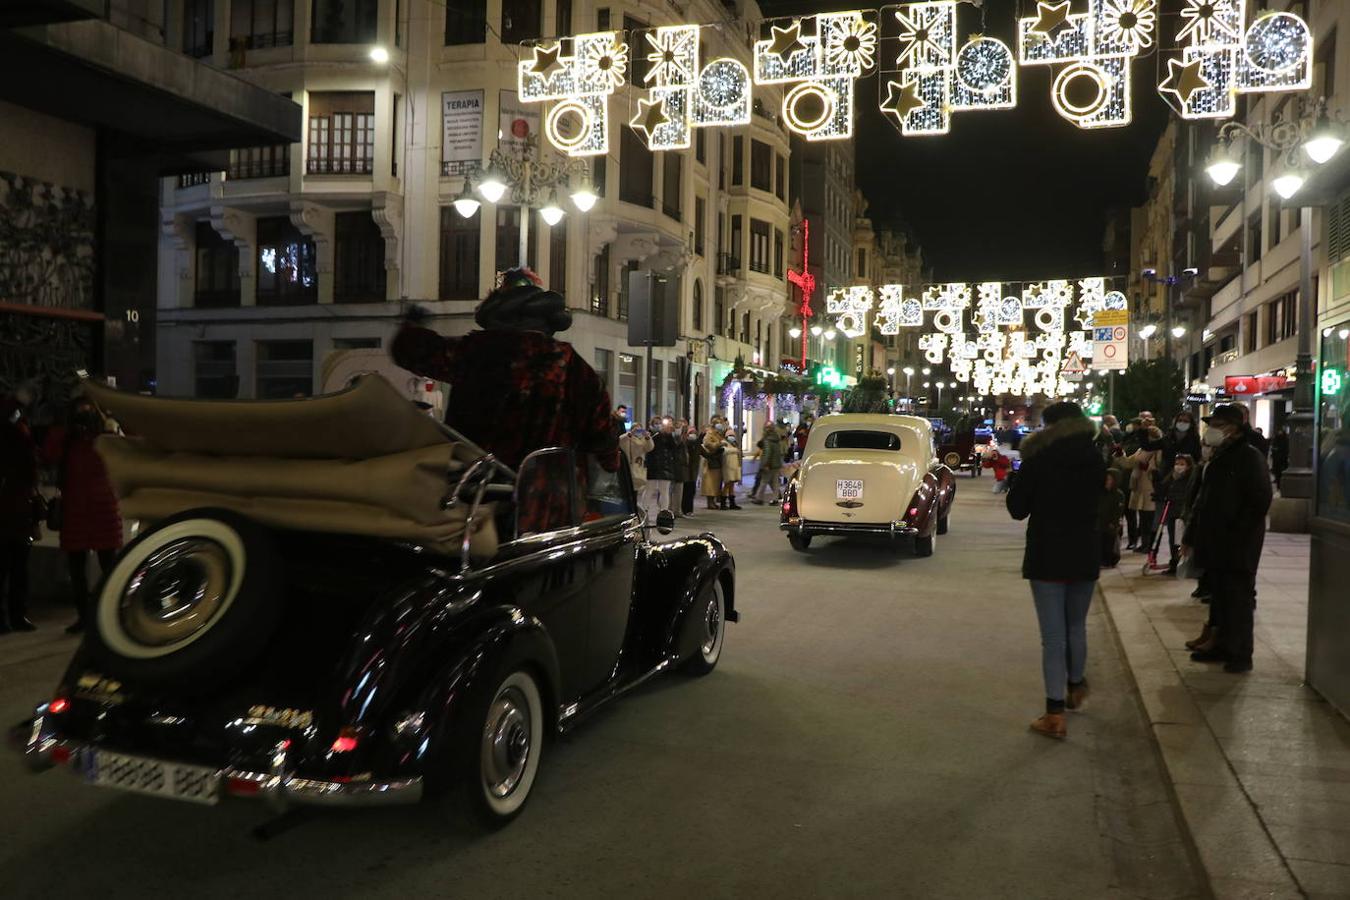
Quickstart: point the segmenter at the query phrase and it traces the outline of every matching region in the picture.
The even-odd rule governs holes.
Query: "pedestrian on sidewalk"
[[[619,440],[619,450],[628,460],[635,495],[640,501],[644,498],[647,484],[646,456],[653,448],[653,438],[640,423],[635,423]]]
[[[997,494],[1007,492],[1009,485],[1008,477],[1012,466],[1011,451],[1005,444],[995,448],[995,449],[988,463],[993,472],[994,480],[992,487],[992,493]]]
[[[722,498],[722,470],[725,448],[722,436],[725,430],[724,425],[719,432],[718,425],[709,425],[700,447],[700,454],[702,463],[701,476],[702,492],[705,497],[708,510],[718,509]]]
[[[1112,568],[1119,564],[1120,556],[1121,519],[1125,506],[1125,497],[1119,486],[1121,474],[1116,469],[1108,468],[1105,475],[1105,489],[1099,501],[1098,512],[1098,527],[1100,531],[1102,551],[1102,568]]]
[[[1195,476],[1194,459],[1190,454],[1180,453],[1175,458],[1171,469],[1163,479],[1160,489],[1166,514],[1163,523],[1167,530],[1170,554],[1167,574],[1175,575],[1180,561],[1179,548],[1176,538],[1176,522],[1181,521],[1184,534],[1185,519]],[[1164,515],[1160,509],[1159,516]]]
[[[676,464],[675,459],[678,443],[674,435],[674,422],[668,418],[654,417],[649,424],[652,448],[646,455],[647,485],[643,498],[643,507],[653,522],[660,511],[670,508]]]
[[[1155,479],[1161,457],[1161,451],[1144,449],[1142,443],[1132,456],[1133,460],[1128,507],[1136,516],[1138,540],[1134,545],[1135,552],[1147,553],[1154,535],[1154,520],[1156,488]],[[1145,440],[1159,440],[1162,436],[1160,430],[1153,426],[1145,434]]]
[[[1031,723],[1032,730],[1052,738],[1067,737],[1066,708],[1077,709],[1087,697],[1086,664],[1086,618],[1101,564],[1101,539],[1098,528],[1099,500],[1104,488],[1107,468],[1092,443],[1096,428],[1075,403],[1057,402],[1046,408],[1041,416],[1046,427],[1021,441],[1021,467],[1012,479],[1006,502],[1008,512],[1017,520],[1028,519],[1022,574],[1029,580],[1041,634],[1046,713]]]
[[[698,491],[698,478],[702,459],[701,452],[702,437],[697,429],[688,423],[684,423],[683,442],[686,450],[687,466],[687,476],[684,484],[681,511],[684,516],[691,517],[694,511],[695,497]]]
[[[755,455],[759,462],[755,483],[750,495],[751,502],[761,505],[765,502],[759,498],[761,489],[767,484],[773,494],[775,503],[780,503],[782,498],[781,478],[784,461],[784,446],[787,439],[771,419],[766,424],[763,435]]]
[[[671,432],[674,444],[672,479],[668,509],[677,519],[688,514],[684,512],[685,487],[691,482],[689,446],[686,439],[688,428],[687,422],[681,419],[673,422]]]
[[[100,570],[105,577],[112,567],[123,536],[119,506],[102,459],[95,449],[95,440],[108,430],[107,422],[92,400],[81,397],[73,402],[68,424],[48,429],[43,452],[44,461],[56,469],[59,491],[58,512],[48,519],[49,526],[59,529],[61,550],[66,555],[76,621],[65,630],[72,634],[83,632],[90,611],[89,558],[91,552],[96,556]]]
[[[1205,571],[1207,585],[1212,593],[1211,607],[1218,640],[1207,649],[1196,649],[1191,658],[1199,662],[1223,662],[1226,672],[1241,673],[1252,670],[1255,581],[1264,541],[1266,516],[1272,500],[1271,482],[1264,454],[1252,444],[1252,432],[1237,404],[1219,404],[1205,420],[1204,443],[1215,450],[1204,470],[1182,545],[1182,557],[1194,555],[1196,563]]]
[[[737,510],[742,509],[736,502],[735,492],[743,477],[742,466],[742,457],[738,436],[734,429],[728,428],[725,433],[721,475],[723,486],[723,495],[720,502],[723,509]]]
[[[16,631],[24,632],[36,629],[27,615],[29,560],[31,546],[38,529],[38,505],[37,450],[25,414],[33,399],[32,390],[26,386],[20,386],[13,395],[0,400],[0,634]]]
[[[1290,452],[1289,443],[1289,436],[1287,426],[1279,426],[1272,438],[1270,448],[1270,465],[1276,488],[1279,489],[1283,472],[1288,468]]]

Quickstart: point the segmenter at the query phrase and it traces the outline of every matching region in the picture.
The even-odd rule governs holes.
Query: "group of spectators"
[[[789,431],[786,421],[779,423],[767,419],[753,452],[744,456],[740,436],[725,416],[714,415],[701,431],[686,420],[669,417],[654,417],[645,425],[627,426],[629,409],[621,404],[613,410],[612,421],[620,449],[627,459],[640,505],[652,518],[663,509],[678,517],[693,517],[696,497],[701,492],[708,510],[738,510],[737,489],[742,485],[745,459],[757,461],[756,475],[747,499],[762,506],[764,491],[771,492],[774,503],[781,502],[784,465],[804,445],[810,422],[799,425],[796,432]]]
[[[1076,709],[1089,696],[1086,678],[1086,617],[1100,568],[1119,563],[1122,517],[1126,526],[1127,548],[1146,553],[1165,527],[1171,552],[1167,570],[1174,575],[1183,562],[1200,583],[1192,596],[1209,602],[1209,618],[1200,635],[1185,644],[1196,662],[1222,663],[1225,672],[1242,673],[1252,670],[1255,583],[1272,496],[1270,448],[1263,435],[1249,425],[1245,405],[1216,405],[1201,432],[1192,413],[1177,414],[1164,432],[1150,411],[1142,411],[1122,429],[1115,417],[1107,415],[1098,427],[1073,403],[1053,403],[1043,414],[1044,427],[1022,442],[1020,471],[1009,475],[1008,510],[1015,519],[1029,519],[1022,575],[1030,582],[1042,639],[1046,710],[1030,728],[1055,739],[1067,736],[1066,709]]]
[[[59,531],[59,546],[66,559],[76,620],[66,629],[68,633],[82,632],[90,598],[88,569],[90,554],[96,557],[101,571],[106,575],[122,542],[123,530],[118,504],[102,460],[94,448],[96,438],[115,427],[90,400],[77,396],[70,402],[65,422],[34,430],[28,417],[35,395],[25,384],[0,401],[0,634],[36,630],[28,615],[30,558],[32,545],[43,538],[43,529]]]

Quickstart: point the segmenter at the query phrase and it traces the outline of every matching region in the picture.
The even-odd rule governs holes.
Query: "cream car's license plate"
[[[859,479],[837,479],[836,484],[836,500],[861,500],[863,495],[863,480]]]
[[[220,775],[217,769],[157,760],[99,749],[88,752],[84,763],[86,778],[97,786],[205,804],[216,804],[219,798]]]

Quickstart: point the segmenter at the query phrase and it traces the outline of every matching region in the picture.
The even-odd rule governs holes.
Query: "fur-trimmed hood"
[[[1098,427],[1092,420],[1084,416],[1075,416],[1060,421],[1024,438],[1020,446],[1021,458],[1027,459],[1046,450],[1072,437],[1085,437],[1090,439],[1096,435]]]

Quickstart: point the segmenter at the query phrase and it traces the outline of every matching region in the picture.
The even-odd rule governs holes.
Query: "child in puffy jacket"
[[[996,447],[991,456],[985,463],[993,472],[995,479],[992,492],[996,494],[1005,492],[1008,488],[1008,475],[1012,465],[1012,458],[1002,452],[1003,447]]]

